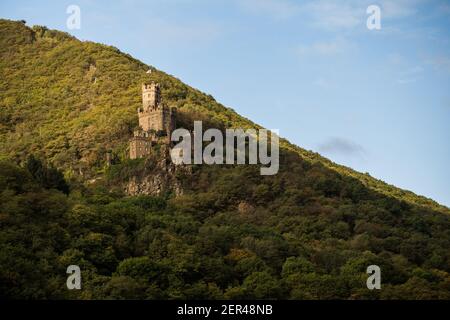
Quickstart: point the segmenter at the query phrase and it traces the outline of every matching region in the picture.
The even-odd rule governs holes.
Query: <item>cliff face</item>
[[[132,196],[145,195],[160,196],[166,193],[172,193],[176,196],[182,195],[183,193],[182,189],[178,181],[174,180],[169,174],[165,173],[160,173],[156,174],[153,174],[142,177],[133,177],[127,184],[124,190],[126,194]]]
[[[160,196],[167,194],[172,194],[175,196],[179,196],[183,194],[182,182],[179,178],[180,174],[187,175],[191,174],[191,168],[187,166],[181,166],[183,165],[176,166],[168,160],[164,158],[161,158],[154,168],[150,171],[145,170],[140,174],[132,176],[126,183],[124,187],[124,192],[131,196],[145,195]]]

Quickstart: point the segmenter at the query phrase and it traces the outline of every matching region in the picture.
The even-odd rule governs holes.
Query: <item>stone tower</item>
[[[159,135],[169,135],[175,128],[175,116],[176,109],[167,107],[166,105],[162,103],[161,98],[160,85],[152,82],[151,84],[142,84],[142,107],[138,109],[139,124],[143,131],[153,131]]]
[[[151,84],[142,84],[142,95],[143,109],[154,108],[156,108],[161,102],[161,95],[160,88],[159,84],[155,84],[153,81]]]
[[[175,129],[176,113],[176,108],[166,106],[162,101],[160,88],[159,84],[153,82],[150,84],[142,84],[142,107],[138,108],[139,125],[139,129],[134,132],[134,136],[130,140],[130,159],[140,158],[150,154],[152,150],[152,146],[158,142],[166,143],[166,144],[170,143],[170,134]]]

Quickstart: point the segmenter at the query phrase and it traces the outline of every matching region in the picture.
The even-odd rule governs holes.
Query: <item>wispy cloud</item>
[[[286,0],[240,0],[235,2],[238,6],[247,12],[254,14],[262,14],[267,15],[275,19],[284,19],[292,17],[298,13],[300,7],[294,2]]]
[[[402,18],[414,15],[418,12],[418,7],[424,0],[381,0],[380,3],[382,11],[382,17],[389,19],[395,19]]]
[[[144,29],[145,28],[152,31],[152,36],[157,39],[159,43],[187,43],[191,44],[208,42],[217,38],[220,33],[220,28],[216,24],[208,22],[182,23],[174,21],[170,21],[159,18],[150,18],[145,23]]]
[[[350,140],[344,138],[336,137],[332,137],[323,143],[319,145],[318,152],[334,155],[340,155],[363,158],[366,154],[366,150],[360,145]]]
[[[316,86],[326,89],[331,87],[331,85],[329,81],[322,77],[318,77],[320,78],[316,78],[312,83],[315,87]]]
[[[450,14],[450,4],[448,3],[443,3],[439,5],[438,8],[439,11],[444,14]]]
[[[381,6],[382,19],[400,19],[414,15],[419,12],[420,5],[427,0],[380,0],[376,1],[370,0],[311,0],[299,2],[291,0],[234,0],[239,7],[247,12],[254,14],[262,14],[277,19],[297,18],[305,21],[307,25],[319,29],[338,32],[344,30],[349,30],[357,28],[364,27],[367,16],[366,10],[369,5],[375,4]],[[442,4],[443,8],[448,7]]]
[[[428,68],[426,68],[426,63],[422,60],[412,59],[408,59],[408,57],[397,52],[387,54],[386,60],[387,66],[392,73],[393,82],[400,85],[404,85],[414,83],[418,81],[423,78]]]
[[[415,66],[415,67],[410,68],[401,72],[399,78],[397,79],[397,83],[400,84],[406,84],[413,83],[419,80],[424,70],[423,67],[419,66]]]
[[[365,7],[359,1],[344,1],[322,0],[310,1],[302,6],[302,12],[309,16],[310,24],[314,27],[331,31],[338,31],[344,29],[351,29],[362,24],[365,18]]]
[[[417,13],[420,5],[424,0],[381,0],[377,1],[369,0],[319,0],[315,1],[311,1],[303,5],[302,11],[310,16],[312,26],[331,31],[338,31],[359,28],[365,25],[367,17],[366,9],[369,5],[376,4],[380,5],[382,19],[399,19],[411,16]]]
[[[438,71],[450,72],[450,56],[446,55],[439,55],[441,56],[436,56],[428,59],[427,58],[426,63],[432,66]]]
[[[324,56],[333,56],[349,52],[356,49],[356,46],[357,45],[342,37],[337,37],[331,40],[321,41],[317,41],[310,44],[302,44],[297,47],[297,53],[301,56],[306,56],[310,55],[317,56],[317,55]]]

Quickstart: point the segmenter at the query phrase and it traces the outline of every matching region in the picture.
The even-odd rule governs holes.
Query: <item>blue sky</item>
[[[17,1],[1,0],[0,17],[12,19],[25,19],[28,25],[38,24],[66,31],[81,39],[113,45],[141,60],[179,78],[190,85],[214,96],[217,100],[265,127],[280,130],[280,135],[300,146],[320,153],[336,162],[370,174],[387,182],[432,198],[450,207],[450,1],[432,0],[323,0],[305,1],[283,0],[228,0],[88,1]],[[366,8],[373,3],[381,8],[381,30],[368,30]],[[81,30],[68,30],[66,8],[73,4],[81,8]]]

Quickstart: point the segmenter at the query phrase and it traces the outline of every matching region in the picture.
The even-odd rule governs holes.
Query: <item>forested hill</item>
[[[178,177],[183,185],[183,196],[175,197],[170,193],[153,196],[127,197],[117,185],[135,174],[145,174],[150,161],[128,161],[128,140],[137,124],[136,108],[141,104],[141,83],[152,80],[161,84],[164,101],[180,110],[178,125],[189,128],[195,118],[218,129],[260,127],[215,101],[213,97],[188,86],[177,79],[141,62],[113,47],[79,40],[65,33],[38,26],[29,29],[23,22],[0,20],[0,266],[0,295],[7,297],[38,298],[388,298],[450,298],[450,210],[431,200],[387,184],[370,176],[333,163],[317,154],[299,148],[282,139],[280,172],[274,176],[259,176],[259,166],[195,166],[191,175]],[[65,286],[65,268],[70,264],[80,265],[85,272],[84,290],[68,292]],[[379,264],[383,271],[383,291],[368,291],[365,285],[365,268],[371,264]],[[110,168],[104,165],[107,151],[112,151],[114,162]]]
[[[83,42],[65,33],[40,26],[28,27],[21,22],[0,20],[0,70],[2,78],[0,84],[0,157],[22,160],[31,152],[40,155],[69,174],[77,172],[79,168],[90,171],[100,168],[104,165],[106,151],[111,150],[122,159],[127,157],[127,142],[137,124],[136,108],[141,104],[141,83],[149,80],[148,70],[152,69],[152,80],[159,82],[162,86],[163,99],[188,115],[187,119],[200,119],[221,127],[260,127],[215,101],[213,97],[188,86],[177,79],[139,61],[113,47],[87,41]],[[407,201],[444,209],[431,200],[386,184],[369,176],[335,164],[315,153],[304,150],[283,141],[283,146],[296,152],[311,162],[318,162],[339,172],[356,178],[374,190]]]

